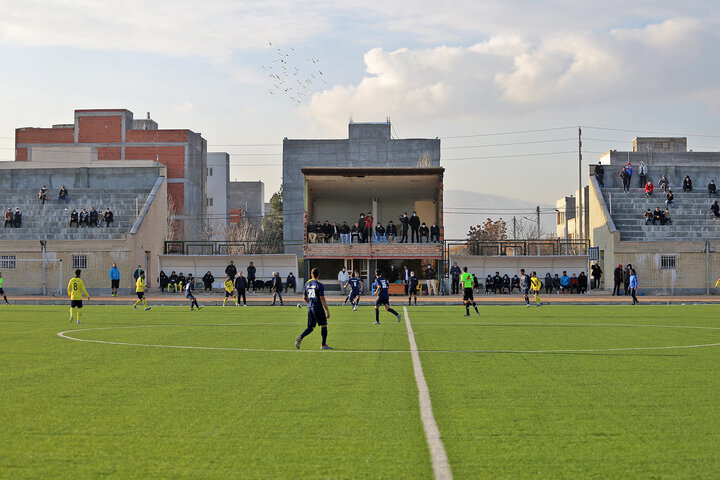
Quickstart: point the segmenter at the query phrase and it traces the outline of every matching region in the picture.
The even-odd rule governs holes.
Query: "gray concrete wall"
[[[614,188],[622,188],[622,183],[618,175],[628,161],[632,163],[633,171],[631,188],[640,188],[638,169],[641,160],[648,166],[647,179],[651,181],[656,185],[662,174],[666,175],[673,189],[681,191],[682,181],[686,175],[691,176],[694,190],[706,190],[709,181],[714,179],[716,184],[720,184],[720,152],[665,152],[659,153],[611,151],[600,159],[604,168],[604,186]],[[594,172],[595,163],[591,167],[591,172]]]
[[[188,132],[188,144],[185,150],[184,206],[183,214],[180,218],[184,219],[184,240],[199,240],[203,229],[206,210],[206,192],[205,175],[207,164],[207,143],[199,133]]]
[[[284,233],[285,253],[302,256],[302,241],[305,229],[303,220],[304,200],[304,177],[300,169],[307,167],[386,167],[403,168],[416,167],[420,159],[427,153],[430,159],[429,167],[440,167],[440,139],[391,139],[391,127],[389,123],[350,123],[348,139],[324,140],[307,140],[283,139],[283,183]]]
[[[265,204],[264,199],[264,183],[259,181],[254,182],[229,182],[228,197],[228,208],[232,210],[240,207],[246,214],[246,218],[259,228],[261,224],[261,219],[265,212],[264,211]]]
[[[28,188],[39,189],[43,184],[47,186],[51,198],[62,185],[66,186],[72,195],[72,188],[106,188],[110,189],[125,188],[143,188],[152,189],[158,177],[163,175],[164,167],[149,166],[132,168],[120,167],[66,168],[20,168],[0,170],[0,189],[7,189]]]

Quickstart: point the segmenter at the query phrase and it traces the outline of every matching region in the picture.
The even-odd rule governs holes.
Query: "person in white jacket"
[[[648,171],[648,169],[646,165],[641,160],[638,168],[638,172],[640,181],[640,187],[644,187],[647,181],[646,179]]]
[[[348,291],[347,293],[345,286],[348,282],[350,276],[347,270],[343,267],[339,272],[337,277],[340,284],[340,288],[342,296],[343,295],[347,295]]]

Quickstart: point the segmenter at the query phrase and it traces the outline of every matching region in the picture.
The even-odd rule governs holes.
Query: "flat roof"
[[[300,169],[304,175],[339,176],[351,177],[364,176],[398,176],[421,175],[439,175],[444,173],[445,169],[441,167],[405,168],[389,168],[379,167],[371,168],[339,167],[308,167]]]

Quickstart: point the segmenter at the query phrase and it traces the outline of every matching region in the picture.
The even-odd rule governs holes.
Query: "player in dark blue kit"
[[[360,295],[363,287],[363,283],[357,271],[354,271],[353,275],[343,287],[344,288],[350,285],[351,291],[346,300],[347,301],[349,300],[353,307],[353,311],[357,311],[357,305],[360,299]]]
[[[307,304],[307,312],[308,316],[307,327],[300,336],[296,338],[295,346],[299,350],[302,339],[311,333],[317,324],[321,326],[322,343],[321,350],[332,349],[327,343],[327,321],[330,317],[330,313],[324,295],[324,285],[318,281],[319,275],[319,270],[315,267],[311,273],[312,279],[305,284],[304,291],[304,300]]]
[[[390,308],[389,301],[389,282],[382,277],[380,270],[376,270],[376,290],[374,294],[377,296],[375,308],[375,314],[376,318],[375,325],[379,325],[379,306],[384,305],[385,309],[397,317],[397,321],[400,322],[400,315],[394,309]]]

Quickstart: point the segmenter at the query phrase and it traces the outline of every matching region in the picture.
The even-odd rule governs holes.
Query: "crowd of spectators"
[[[4,228],[20,228],[22,225],[22,213],[19,208],[16,208],[14,212],[10,207],[4,213]]]
[[[406,243],[440,243],[440,228],[435,224],[428,226],[425,222],[421,222],[414,210],[410,217],[406,212],[399,218],[399,224],[394,223],[391,219],[385,226],[382,221],[374,219],[371,212],[359,214],[359,220],[350,225],[344,220],[340,225],[336,222],[331,223],[327,220],[323,223],[309,221],[306,229],[308,243]],[[410,238],[408,241],[408,232],[410,232]]]
[[[102,216],[99,213],[94,207],[91,207],[89,212],[84,207],[79,213],[74,208],[71,212],[69,222],[70,228],[74,224],[77,229],[81,226],[92,227],[99,227],[104,223],[106,228],[112,224],[114,220],[114,215],[108,206]]]
[[[249,262],[246,272],[246,277],[235,265],[231,259],[224,272],[232,282],[238,295],[238,300],[242,299],[244,304],[245,293],[268,288],[275,294],[285,293],[290,289],[295,293],[297,289],[297,279],[291,271],[286,278],[284,286],[279,272],[274,272],[270,280],[257,279],[257,270],[253,262]],[[168,276],[164,271],[160,271],[158,282],[161,292],[180,293],[190,278],[194,278],[191,273],[186,278],[182,271],[178,273],[174,271]],[[211,271],[207,271],[201,279],[205,292],[211,292],[216,279]]]
[[[566,271],[563,271],[561,276],[557,273],[553,276],[549,271],[541,282],[544,289],[545,293],[549,294],[554,292],[558,294],[578,294],[587,293],[590,287],[588,277],[583,270],[579,275],[572,273],[569,277]],[[488,274],[485,280],[484,286],[485,294],[513,294],[517,289],[517,293],[521,293],[520,279],[516,274],[511,277],[507,274],[502,275],[498,272],[495,272],[495,276]],[[593,279],[593,288],[599,288],[602,271],[598,265],[593,265],[592,273]],[[476,283],[476,288],[480,288],[480,285]]]

